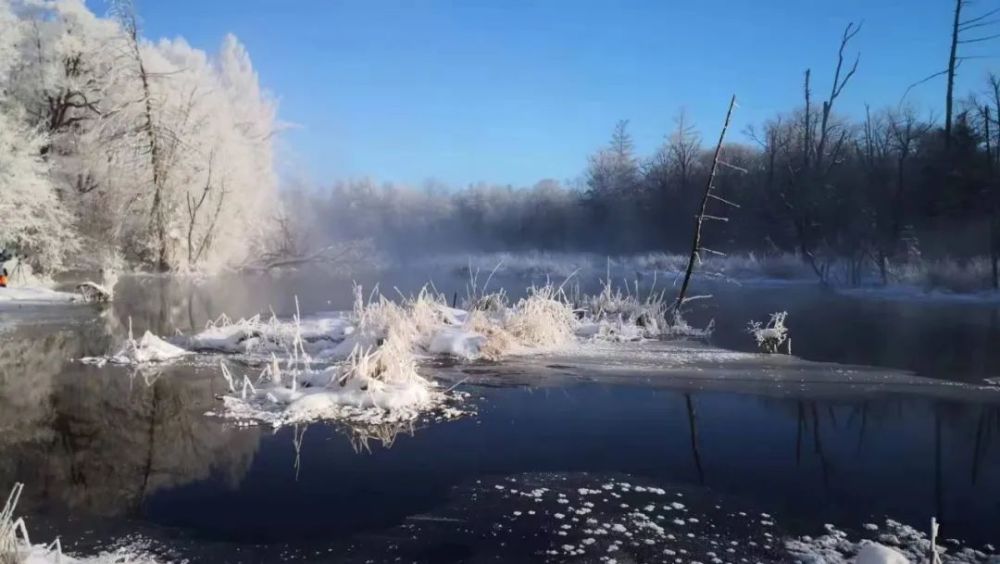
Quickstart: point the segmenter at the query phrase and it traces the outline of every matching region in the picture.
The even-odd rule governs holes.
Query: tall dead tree
[[[841,77],[844,63],[844,52],[849,42],[861,29],[860,25],[856,26],[852,21],[845,28],[838,51],[838,59],[835,69],[829,97],[823,102],[819,135],[819,139],[816,146],[816,169],[821,170],[831,129],[830,122],[830,117],[835,100],[839,97],[845,87],[856,72],[860,61],[860,53],[857,54],[851,67],[843,77]],[[842,138],[841,143],[832,150],[831,160],[835,161],[842,146]]]
[[[814,119],[812,106],[811,69],[805,70],[804,91],[805,106],[802,119],[802,137],[801,156],[797,168],[790,165],[791,172],[786,192],[781,194],[781,200],[791,219],[798,241],[798,246],[802,259],[807,262],[822,282],[826,281],[827,269],[819,264],[814,253],[814,233],[819,223],[815,210],[809,209],[815,204],[811,200],[817,188],[824,185],[831,168],[838,163],[849,133],[845,128],[840,128],[840,135],[834,138],[836,124],[831,120],[834,104],[856,72],[860,61],[860,52],[855,58],[850,68],[845,71],[845,52],[850,42],[862,28],[852,22],[845,27],[841,40],[829,96],[823,102],[818,116]]]
[[[1000,225],[998,225],[997,193],[990,126],[991,122],[991,114],[989,105],[983,105],[982,114],[985,131],[987,170],[987,196],[989,200],[990,224],[990,245],[989,245],[991,261],[992,287],[1000,290],[1000,252],[1000,245],[998,245],[998,237],[1000,237]]]
[[[116,17],[127,35],[130,55],[134,60],[141,87],[142,120],[137,129],[146,137],[145,150],[149,154],[152,182],[152,203],[150,213],[150,229],[153,235],[156,249],[155,266],[160,271],[168,271],[166,220],[165,209],[166,160],[158,134],[154,111],[154,104],[150,84],[150,75],[147,71],[142,57],[136,13],[131,0],[114,0],[113,9]]]
[[[707,215],[709,201],[713,199],[730,206],[736,205],[714,194],[713,193],[715,177],[720,163],[720,158],[725,136],[729,126],[736,100],[735,93],[731,98],[715,151],[710,171],[700,203],[695,221],[691,251],[681,288],[674,304],[674,311],[679,312],[684,301],[696,261],[701,262],[701,251],[714,252],[702,246],[702,228],[705,220],[728,221],[726,217]]]
[[[962,20],[963,9],[969,4],[969,0],[955,0],[949,47],[949,55],[946,69],[933,73],[908,87],[903,97],[916,86],[942,75],[946,75],[945,118],[944,128],[945,146],[946,150],[950,150],[952,144],[954,104],[954,84],[958,69],[963,61],[974,57],[960,54],[960,46],[967,44],[973,44],[990,41],[1000,38],[1000,33],[981,35],[977,37],[968,38],[964,35],[974,30],[995,26],[1000,23],[1000,18],[993,18],[1000,13],[1000,8],[996,8],[974,17]]]
[[[956,0],[954,14],[947,71],[947,79],[945,109],[945,143],[946,149],[950,149],[952,133],[953,97],[954,82],[957,59],[957,54],[961,24],[961,11],[964,4],[965,0]]]

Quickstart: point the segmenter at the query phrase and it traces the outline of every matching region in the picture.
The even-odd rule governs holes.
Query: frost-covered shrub
[[[35,273],[45,275],[60,269],[68,255],[76,253],[80,248],[71,229],[74,221],[56,194],[56,189],[49,177],[49,164],[40,156],[48,138],[27,123],[21,111],[8,110],[0,97],[0,219],[0,249],[11,251],[22,257]],[[0,82],[0,94],[4,91]]]
[[[772,354],[777,353],[782,345],[785,345],[787,354],[791,354],[791,340],[788,334],[788,329],[784,324],[787,316],[787,312],[771,313],[768,323],[764,324],[758,321],[750,321],[746,330],[753,336],[760,351],[765,353]]]

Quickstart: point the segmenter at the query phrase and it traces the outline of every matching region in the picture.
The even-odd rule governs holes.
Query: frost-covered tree
[[[45,136],[26,123],[15,109],[5,108],[0,114],[0,219],[0,246],[24,258],[36,273],[47,273],[61,269],[67,254],[75,250],[70,218],[57,198],[50,181],[48,167],[39,152],[47,141]]]
[[[0,88],[7,108],[17,108],[17,120],[39,134],[35,154],[60,205],[69,212],[70,241],[77,241],[89,251],[80,257],[124,255],[134,266],[163,270],[216,267],[242,263],[258,238],[271,236],[277,179],[273,169],[272,139],[277,129],[275,103],[261,88],[247,52],[234,36],[227,36],[215,57],[178,39],[152,42],[142,37],[131,2],[120,0],[112,3],[112,17],[98,17],[80,0],[0,0]]]

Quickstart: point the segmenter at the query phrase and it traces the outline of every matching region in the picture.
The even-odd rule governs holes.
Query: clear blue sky
[[[432,177],[460,187],[477,180],[525,185],[542,178],[576,178],[585,166],[587,155],[605,143],[616,120],[629,118],[638,149],[648,154],[660,143],[682,105],[708,138],[715,137],[730,92],[739,97],[734,140],[749,123],[758,123],[800,103],[803,69],[812,67],[816,98],[827,93],[840,35],[847,21],[865,21],[850,50],[862,52],[858,74],[839,102],[839,111],[861,116],[866,101],[876,108],[897,103],[908,85],[946,66],[952,0],[659,0],[639,1],[537,0],[371,1],[355,0],[136,0],[147,37],[182,36],[195,46],[214,51],[228,31],[247,45],[264,86],[279,98],[281,119],[302,126],[284,135],[284,168],[323,183],[339,178],[366,176],[416,184]],[[957,93],[981,86],[987,68],[1000,69],[1000,42],[970,45],[967,52],[994,57],[966,62],[960,72]],[[916,89],[909,98],[940,116],[945,82],[941,77]],[[998,5],[995,0],[980,0],[971,8],[973,15]],[[98,10],[104,9],[102,0],[87,0]]]

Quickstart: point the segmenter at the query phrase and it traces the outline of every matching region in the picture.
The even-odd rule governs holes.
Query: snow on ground
[[[9,287],[5,288],[0,288],[0,308],[7,306],[18,305],[36,305],[70,303],[78,301],[79,296],[71,293],[57,291],[42,287]]]
[[[787,540],[785,546],[792,557],[799,562],[821,564],[845,564],[854,562],[858,564],[898,564],[924,562],[928,560],[931,543],[926,533],[888,518],[884,525],[867,524],[863,527],[864,534],[858,534],[852,540],[851,535],[828,524],[826,533],[817,537],[805,536]],[[1000,555],[995,554],[994,547],[983,547],[979,549],[968,547],[953,539],[943,542],[939,538],[937,550],[943,564],[968,564],[1000,561]]]

